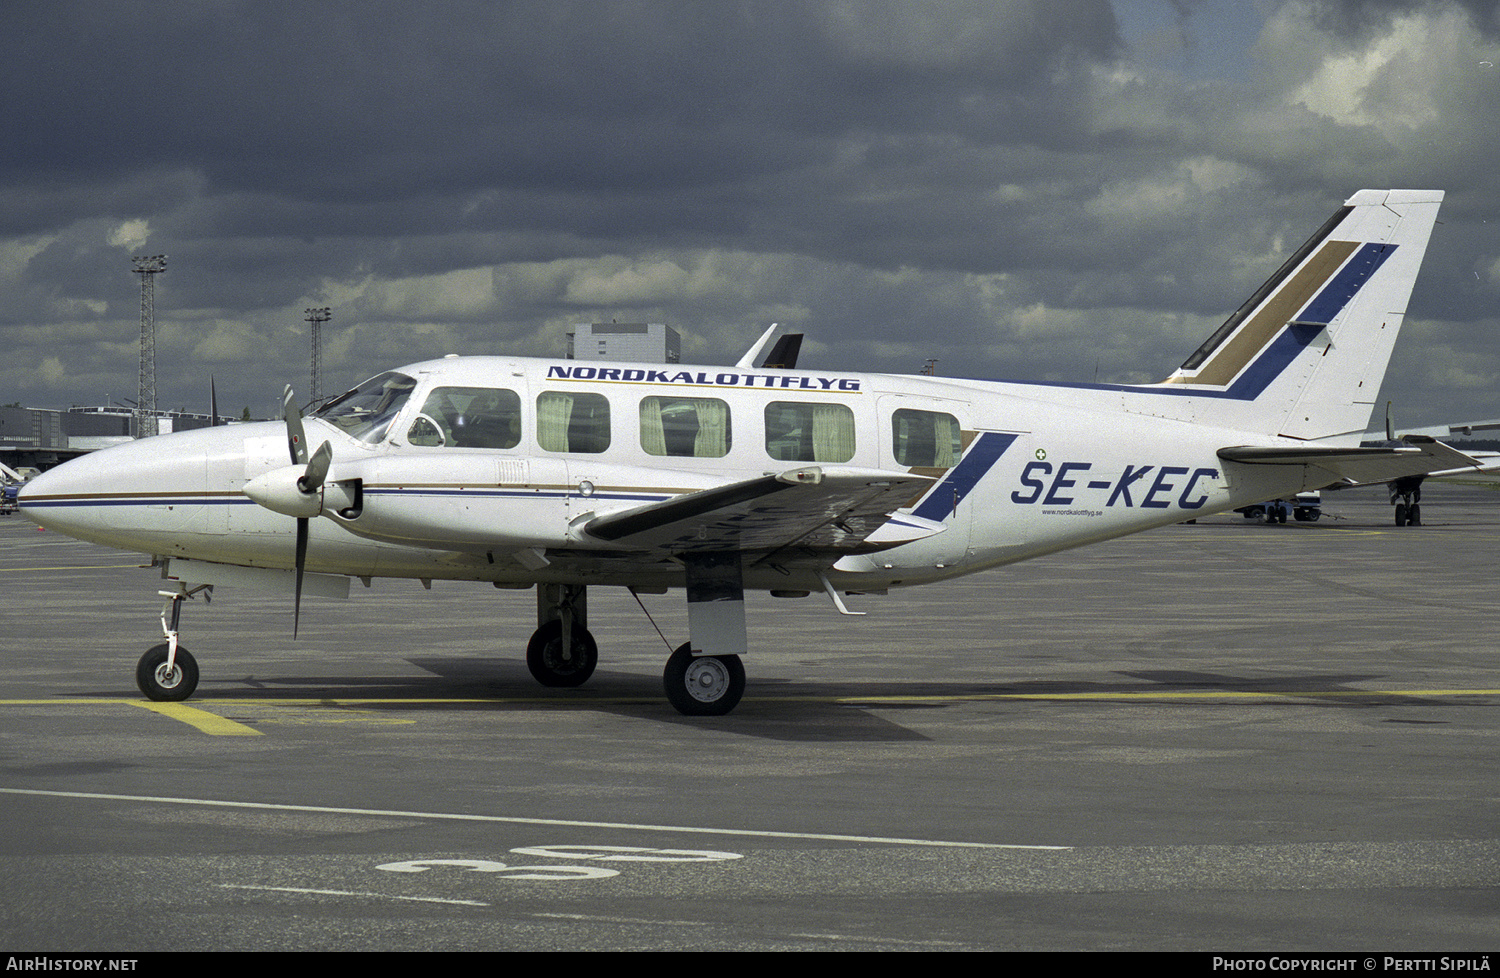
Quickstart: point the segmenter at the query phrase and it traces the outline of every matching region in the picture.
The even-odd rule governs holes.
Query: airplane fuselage
[[[330,493],[343,493],[312,521],[307,570],[348,576],[478,580],[520,586],[543,582],[660,587],[681,586],[681,567],[669,561],[643,563],[579,529],[588,519],[728,483],[803,466],[840,466],[926,476],[932,482],[892,518],[910,515],[943,527],[914,542],[842,556],[827,574],[840,589],[871,590],[930,582],[1224,510],[1303,488],[1301,470],[1228,464],[1215,454],[1225,444],[1253,443],[1247,434],[1120,409],[1120,388],[1030,385],[895,375],[467,357],[417,363],[386,375],[409,379],[409,388],[379,430],[351,430],[350,414],[306,419],[308,443],[331,442]],[[104,545],[166,557],[270,568],[291,567],[293,522],[246,495],[247,483],[288,466],[285,425],[265,422],[170,434],[95,453],[43,477],[26,492],[24,505],[48,526]],[[746,566],[745,587],[783,592],[820,589],[814,574],[773,562]],[[480,397],[492,406],[483,433],[473,406]],[[1152,395],[1133,387],[1129,396],[1148,405]]]

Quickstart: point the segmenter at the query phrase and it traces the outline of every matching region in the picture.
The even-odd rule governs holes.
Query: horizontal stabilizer
[[[1480,470],[1486,463],[1427,436],[1407,436],[1402,446],[1345,448],[1237,446],[1220,449],[1217,454],[1226,461],[1259,465],[1305,465],[1327,472],[1330,478],[1315,486],[1317,479],[1308,479],[1309,489],[1339,484],[1352,485],[1375,484],[1410,476]]]
[[[812,466],[704,490],[592,519],[583,528],[588,536],[632,549],[663,550],[673,553],[693,551],[770,551],[793,545],[845,553],[873,551],[920,539],[939,531],[942,524],[906,517],[888,527],[892,513],[933,482],[929,477],[877,470],[845,468],[830,470]]]

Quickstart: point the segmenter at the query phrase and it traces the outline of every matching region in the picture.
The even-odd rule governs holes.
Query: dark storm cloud
[[[1476,306],[1500,290],[1500,182],[1492,163],[1494,11],[1476,3],[1272,3],[1241,38],[1214,37],[1213,4],[1162,0],[1160,19],[1193,51],[1192,78],[1140,60],[1113,8],[1103,0],[889,0],[725,2],[19,2],[9,3],[0,56],[0,333],[14,353],[0,384],[36,404],[94,400],[132,388],[138,293],[126,259],[139,250],[173,256],[157,284],[160,387],[197,399],[211,369],[224,399],[265,409],[282,381],[305,382],[303,307],[332,306],[324,367],[345,384],[398,363],[449,352],[557,354],[569,323],[623,317],[673,322],[696,358],[731,362],[770,320],[809,331],[808,355],[828,367],[911,370],[935,356],[960,373],[1068,379],[1161,379],[1347,195],[1362,186],[1441,186],[1452,194],[1415,307],[1445,323],[1412,328],[1435,349],[1403,382],[1417,390],[1484,333]],[[1240,51],[1234,77],[1215,77],[1209,53]],[[1473,392],[1475,371],[1450,372],[1456,389]]]
[[[212,195],[250,193],[329,205],[323,216],[356,232],[391,206],[389,234],[415,232],[399,204],[425,195],[444,202],[498,188],[569,200],[673,194],[831,162],[848,132],[983,135],[1018,124],[1042,139],[1048,106],[1029,99],[1068,51],[1105,55],[1114,43],[1107,5],[1082,5],[1077,12],[1048,16],[1042,4],[1021,4],[975,23],[970,5],[730,3],[528,3],[348,4],[254,2],[123,5],[24,4],[16,12],[1,71],[9,103],[0,132],[9,148],[0,176],[41,193],[61,179],[88,185],[156,170],[201,173]],[[6,208],[13,232],[43,229],[46,215]],[[230,212],[226,232],[248,230]],[[430,221],[452,220],[439,205]]]

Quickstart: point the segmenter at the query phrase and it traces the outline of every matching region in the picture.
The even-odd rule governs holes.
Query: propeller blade
[[[309,532],[309,520],[305,518],[298,518],[297,525],[295,565],[294,626],[294,640],[297,636],[300,620],[300,604],[305,566]]]
[[[287,425],[290,456],[292,464],[306,464],[309,459],[302,419],[300,411],[294,404],[293,388],[289,384],[285,389],[283,401],[283,415]]]
[[[331,462],[332,447],[326,440],[310,458],[300,410],[295,406],[292,386],[286,385],[283,397],[283,414],[287,427],[289,452],[292,464],[306,465],[304,473],[297,481],[297,490],[310,495],[321,489]],[[297,522],[295,560],[294,639],[298,633],[300,622],[300,605],[305,571],[309,534],[309,517],[298,517]]]
[[[298,481],[298,487],[302,492],[310,494],[315,493],[323,486],[331,461],[331,444],[325,440],[309,460],[304,474]]]

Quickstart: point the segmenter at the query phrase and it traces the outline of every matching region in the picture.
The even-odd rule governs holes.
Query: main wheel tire
[[[569,658],[564,658],[562,648],[562,623],[558,618],[539,627],[529,641],[527,649],[527,665],[534,678],[543,686],[558,688],[578,687],[589,679],[597,666],[598,658],[597,644],[589,631],[575,626],[572,631]]]
[[[1399,503],[1394,506],[1394,522],[1397,527],[1401,527],[1407,525],[1407,508],[1405,504]]]
[[[738,655],[693,655],[689,644],[685,643],[673,652],[666,665],[663,676],[665,692],[669,701],[678,712],[690,716],[713,716],[729,714],[743,697],[746,681],[745,671]]]
[[[169,671],[166,666],[169,648],[165,642],[149,648],[138,662],[136,676],[137,686],[148,699],[161,702],[173,702],[185,700],[194,692],[199,680],[199,669],[193,656],[183,647],[179,645],[176,652],[173,668]]]
[[[1407,516],[1407,526],[1421,526],[1420,513],[1420,504],[1413,503],[1408,507]]]

